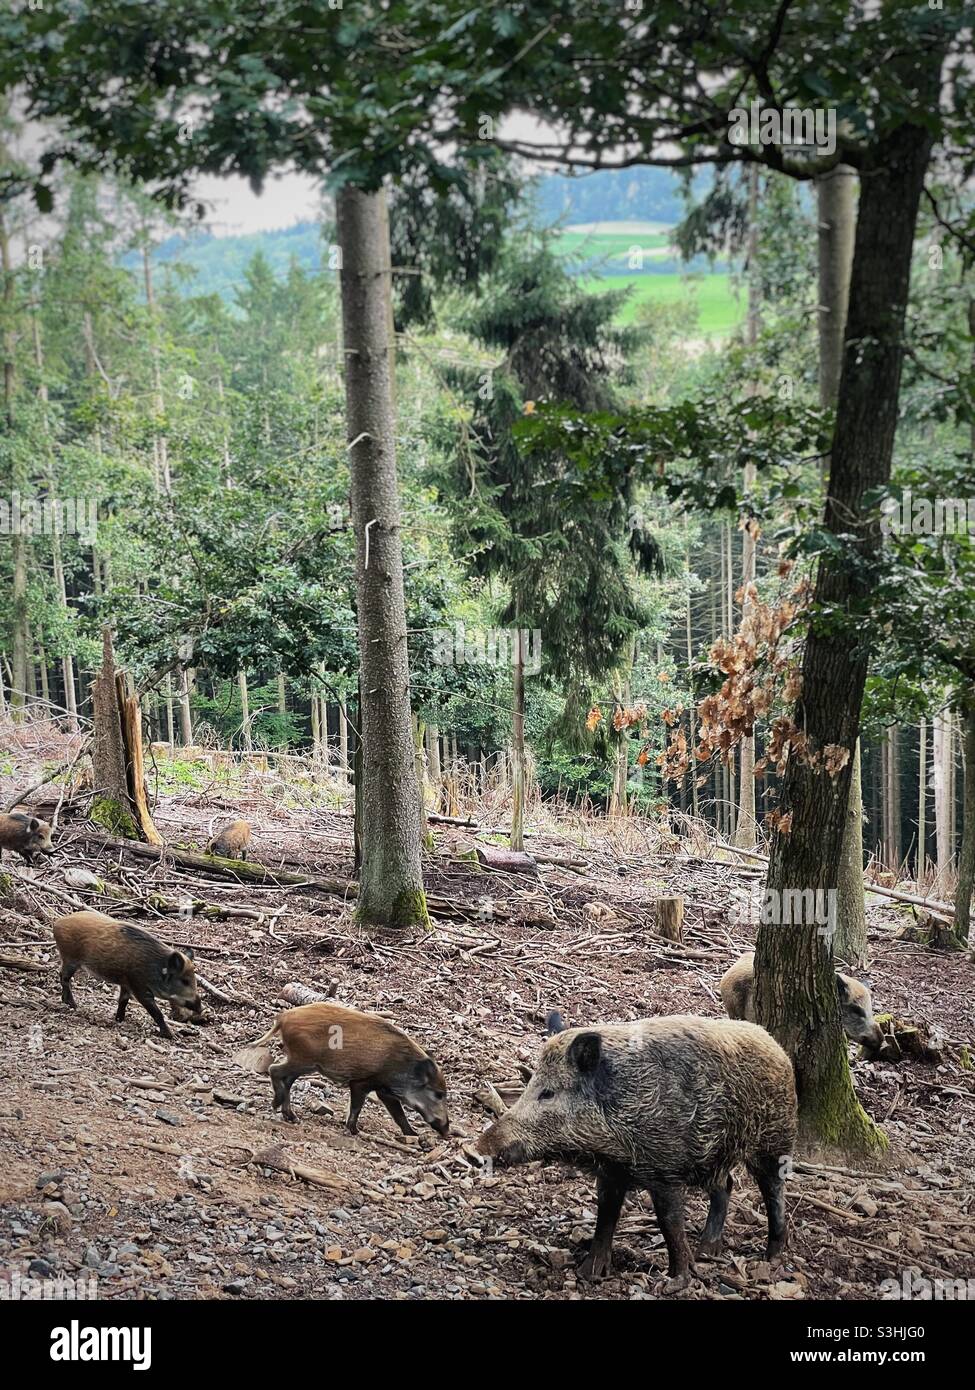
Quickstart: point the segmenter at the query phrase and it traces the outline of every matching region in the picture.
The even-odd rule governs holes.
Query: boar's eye
[[[553,1099],[555,1093],[550,1090],[544,1090],[539,1093],[538,1100],[541,1101],[545,1101]]]

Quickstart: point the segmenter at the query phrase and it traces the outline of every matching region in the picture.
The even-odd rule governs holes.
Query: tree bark
[[[16,296],[16,288],[9,233],[0,204],[0,267],[3,279],[3,389],[4,428],[10,445],[12,492],[26,497],[29,480],[24,459],[14,440],[14,400],[16,384],[16,333],[14,320]],[[11,536],[12,567],[11,616],[12,633],[10,711],[13,721],[19,723],[24,719],[27,697],[28,667],[28,538],[19,527]]]
[[[863,494],[888,482],[897,418],[903,354],[903,332],[918,206],[933,136],[923,126],[905,122],[880,141],[863,179],[851,279],[849,308],[824,523],[833,534],[853,534],[860,558],[869,562],[881,543],[879,521],[864,510]],[[835,892],[867,661],[855,616],[869,596],[869,579],[845,557],[820,560],[815,589],[815,609],[848,614],[847,623],[821,627],[814,614],[804,648],[802,692],[793,716],[819,761],[792,755],[783,780],[780,809],[792,818],[773,832],[767,890],[781,904],[784,892]],[[802,1137],[854,1151],[877,1151],[887,1140],[862,1109],[854,1091],[840,1019],[830,937],[815,920],[790,927],[763,920],[756,946],[756,1017],[788,1050],[796,1071]],[[938,100],[941,55],[921,75],[922,97]],[[848,750],[848,762],[832,776],[823,765],[823,753],[829,744]]]
[[[960,942],[967,944],[970,934],[971,901],[975,882],[975,691],[961,710],[964,759],[964,797],[961,848],[959,857],[958,878],[955,900],[954,932]]]
[[[923,714],[920,718],[919,731],[918,789],[918,837],[915,882],[920,895],[926,868],[926,842],[927,830],[926,803],[927,781],[927,722]]]
[[[525,758],[525,674],[523,645],[518,612],[516,608],[514,648],[511,761],[512,789],[512,820],[510,840],[510,849],[517,851],[524,851]]]
[[[856,172],[849,166],[841,165],[816,180],[818,215],[818,275],[819,397],[822,407],[834,408],[837,400],[843,356],[856,225]],[[858,739],[853,754],[850,785],[837,880],[837,928],[834,950],[853,967],[866,965],[866,921],[863,876],[863,823],[861,749]],[[828,474],[829,457],[823,463]]]
[[[392,269],[385,194],[344,187],[337,196],[338,241],[342,260],[341,280],[353,527],[355,532],[361,691],[360,730],[363,746],[361,797],[362,812],[359,920],[368,925],[396,927],[429,926],[421,869],[420,808],[410,724],[410,691],[398,484],[395,458],[390,298]]]
[[[249,693],[246,673],[242,670],[238,674],[238,682],[241,705],[241,734],[243,747],[246,753],[253,752],[253,745],[249,705]]]

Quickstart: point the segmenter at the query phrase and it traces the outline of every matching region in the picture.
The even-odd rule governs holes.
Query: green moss
[[[14,879],[8,874],[4,873],[0,873],[0,901],[13,896],[15,889]]]
[[[381,915],[370,910],[368,904],[360,905],[357,915],[357,920],[362,926],[387,928],[400,930],[420,927],[425,930],[431,930],[431,925],[424,890],[420,889],[404,889],[395,897],[389,910]]]
[[[850,1155],[885,1155],[890,1145],[886,1135],[861,1106],[856,1094],[844,1045],[836,1054],[827,1071],[800,1088],[800,1138],[806,1143],[826,1145]]]
[[[966,1045],[962,1045],[959,1051],[959,1065],[965,1070],[971,1070],[975,1067],[970,1048]]]
[[[119,801],[108,797],[99,797],[94,801],[90,814],[90,818],[113,836],[130,839],[139,839],[138,829],[134,817]]]

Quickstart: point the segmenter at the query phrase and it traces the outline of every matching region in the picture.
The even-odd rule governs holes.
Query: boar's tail
[[[278,1019],[266,1034],[240,1050],[234,1056],[234,1061],[244,1069],[266,1075],[271,1065],[272,1053],[268,1044],[279,1031],[280,1023]]]
[[[549,1037],[564,1031],[565,1025],[560,1012],[556,1010],[552,1010],[547,1013],[546,1018],[546,1032]]]

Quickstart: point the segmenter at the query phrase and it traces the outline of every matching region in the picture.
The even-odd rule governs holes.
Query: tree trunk
[[[342,780],[347,782],[348,776],[348,723],[347,706],[345,700],[340,700],[338,705],[339,717],[339,768]]]
[[[951,862],[950,803],[948,799],[947,750],[950,746],[950,729],[947,712],[942,710],[935,714],[933,722],[933,767],[937,878],[937,882],[943,882],[949,873]]]
[[[511,850],[524,851],[525,760],[525,684],[524,654],[521,629],[518,625],[519,617],[516,607],[514,649],[511,760],[512,784],[512,818],[510,844]]]
[[[842,366],[856,223],[856,172],[849,166],[841,165],[816,180],[818,215],[818,276],[819,400],[823,407],[833,408],[836,404]],[[837,881],[837,934],[833,947],[851,966],[866,965],[866,922],[863,874],[863,818],[860,740],[855,745]],[[829,471],[829,457],[824,459],[824,470]]]
[[[959,858],[954,930],[960,942],[968,944],[970,932],[970,918],[972,894],[975,887],[975,698],[971,698],[962,708],[961,714],[963,737],[964,767],[964,796],[961,849]]]
[[[28,602],[27,598],[29,541],[23,529],[15,528],[11,537],[12,569],[11,610],[12,644],[12,668],[9,706],[12,719],[18,723],[23,721],[26,706],[28,674]],[[16,380],[16,334],[14,321],[16,289],[9,234],[0,203],[0,268],[3,278],[3,368],[4,428],[13,443],[14,421],[14,399]],[[28,491],[29,480],[22,451],[14,447],[11,451],[11,492],[25,498]]]
[[[191,746],[193,741],[192,717],[190,704],[191,674],[187,669],[182,669],[180,675],[180,690],[179,695],[180,717],[180,737],[184,746]]]
[[[927,725],[925,717],[921,715],[919,727],[918,798],[918,837],[915,881],[919,896],[922,894],[922,886],[926,869],[926,841],[927,829],[926,806],[927,776]]]
[[[246,673],[242,670],[238,674],[238,681],[241,704],[241,734],[243,747],[246,753],[253,752],[253,744],[250,719],[248,686]]]
[[[426,733],[429,775],[434,794],[434,810],[439,812],[442,804],[442,779],[440,749],[440,735],[438,725],[428,723]]]
[[[830,532],[856,535],[855,548],[868,562],[881,545],[879,523],[866,515],[862,496],[888,482],[896,427],[903,356],[903,333],[918,205],[933,139],[923,126],[904,123],[881,140],[862,187],[851,278],[849,308],[824,523]],[[791,756],[783,782],[780,808],[792,818],[774,831],[767,887],[773,901],[782,902],[784,892],[835,892],[867,661],[854,618],[869,594],[860,566],[826,556],[820,560],[815,589],[816,609],[850,614],[850,620],[836,631],[812,621],[804,648],[802,693],[792,716],[820,761]],[[801,1135],[852,1150],[876,1151],[886,1146],[885,1138],[862,1109],[854,1091],[840,1019],[830,938],[816,921],[789,927],[763,920],[756,947],[756,1008],[758,1020],[783,1044],[794,1062],[799,1095]],[[925,110],[923,97],[938,100],[941,58],[926,71],[917,109]],[[833,775],[824,768],[823,751],[829,744],[848,751],[848,762]]]
[[[92,758],[94,787],[98,790],[91,809],[91,818],[111,834],[130,839],[138,839],[138,828],[129,794],[127,759],[123,729],[120,715],[113,646],[110,627],[103,627],[103,656],[101,668],[93,683],[92,694],[94,729]]]
[[[361,791],[362,818],[361,833],[362,856],[358,916],[364,924],[394,927],[429,926],[421,869],[419,801],[410,724],[410,693],[399,502],[394,436],[390,295],[392,272],[387,209],[383,191],[367,192],[348,186],[337,194],[338,239],[342,261],[341,281],[353,528],[355,532],[361,693],[359,729],[363,744]]]

